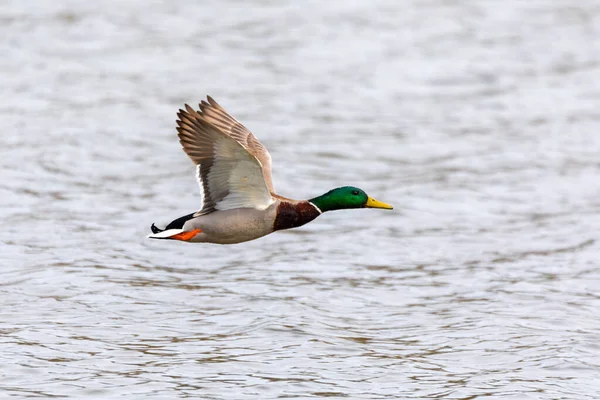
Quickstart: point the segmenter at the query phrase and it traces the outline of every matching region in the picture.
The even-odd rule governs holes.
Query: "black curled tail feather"
[[[191,213],[191,214],[186,215],[176,219],[171,222],[167,225],[165,229],[161,229],[157,227],[154,223],[152,224],[151,229],[152,233],[155,234],[171,229],[183,229],[185,222],[193,218],[193,217],[195,213]]]

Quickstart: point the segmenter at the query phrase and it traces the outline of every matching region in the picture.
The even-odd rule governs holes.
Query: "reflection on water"
[[[250,9],[234,2],[215,5],[156,3],[10,2],[0,10],[2,115],[0,195],[1,329],[0,389],[6,397],[153,398],[251,399],[316,397],[349,398],[412,398],[595,399],[600,391],[598,313],[600,288],[598,263],[600,114],[599,9],[591,3],[553,2],[381,2],[291,4],[260,2]],[[351,211],[330,213],[305,227],[236,246],[194,245],[145,240],[151,222],[165,223],[200,206],[192,167],[175,137],[175,111],[185,103],[197,103],[208,93],[249,126],[272,151],[276,189],[283,195],[306,199],[339,185],[353,184],[396,206],[395,212]]]

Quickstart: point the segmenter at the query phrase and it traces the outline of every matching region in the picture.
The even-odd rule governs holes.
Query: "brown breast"
[[[299,202],[290,202],[283,200],[278,206],[276,218],[274,224],[274,231],[293,228],[301,226],[313,220],[320,215],[320,212],[311,204],[307,201]]]

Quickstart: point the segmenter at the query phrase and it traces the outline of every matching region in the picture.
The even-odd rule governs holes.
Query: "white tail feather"
[[[181,229],[168,229],[170,230],[166,230],[148,235],[147,238],[162,239],[167,239],[174,235],[179,234],[185,232],[185,230]]]

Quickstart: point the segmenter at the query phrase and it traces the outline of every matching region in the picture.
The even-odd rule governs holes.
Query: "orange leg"
[[[169,237],[169,239],[179,240],[184,241],[188,241],[190,240],[197,235],[197,234],[203,232],[199,229],[194,229],[194,230],[187,232],[183,232]]]

